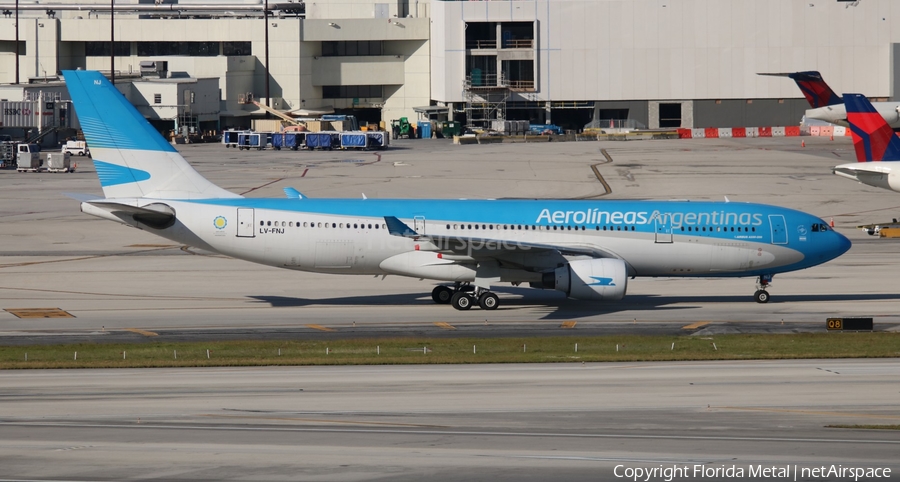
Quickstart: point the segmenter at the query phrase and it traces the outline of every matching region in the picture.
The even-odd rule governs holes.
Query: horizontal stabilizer
[[[176,218],[176,214],[173,208],[163,203],[154,203],[143,206],[138,206],[117,201],[117,200],[96,199],[82,202],[82,212],[131,224],[127,218],[131,218],[137,222],[155,229],[164,229],[173,225]]]

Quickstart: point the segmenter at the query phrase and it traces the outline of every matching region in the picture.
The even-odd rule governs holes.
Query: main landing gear
[[[767,288],[771,282],[773,277],[772,275],[761,275],[758,279],[757,286],[757,290],[754,294],[754,298],[757,303],[767,303],[771,297],[767,291]]]
[[[456,310],[467,310],[476,304],[485,310],[495,310],[499,305],[499,299],[497,295],[490,291],[485,289],[473,286],[467,283],[458,283],[453,287],[442,285],[435,287],[432,293],[432,297],[435,302],[439,304],[451,304]]]

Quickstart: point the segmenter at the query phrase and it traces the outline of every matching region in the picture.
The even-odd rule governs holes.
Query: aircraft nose
[[[836,258],[847,252],[851,248],[852,244],[850,240],[845,236],[833,230],[833,238],[829,252],[830,258]]]

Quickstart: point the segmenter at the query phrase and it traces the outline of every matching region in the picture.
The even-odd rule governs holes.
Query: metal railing
[[[466,40],[466,49],[497,49],[497,41],[488,39],[476,39],[474,40]]]

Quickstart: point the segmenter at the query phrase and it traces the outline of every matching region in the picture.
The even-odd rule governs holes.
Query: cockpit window
[[[822,223],[812,224],[811,231],[814,232],[824,232],[828,231],[829,228],[827,224]]]

